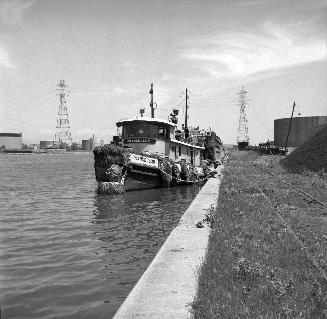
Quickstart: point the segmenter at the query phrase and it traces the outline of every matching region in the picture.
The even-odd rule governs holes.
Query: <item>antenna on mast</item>
[[[154,118],[154,111],[156,108],[157,106],[157,105],[153,100],[153,83],[151,83],[151,88],[149,92],[151,96],[150,106],[151,110],[151,118]],[[156,106],[156,107],[154,107],[154,103]]]

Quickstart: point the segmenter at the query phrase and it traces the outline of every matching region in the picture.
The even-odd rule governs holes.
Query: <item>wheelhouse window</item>
[[[123,131],[124,137],[148,137],[149,135],[149,128],[147,123],[130,123],[124,125],[124,129]]]
[[[170,139],[170,129],[168,126],[164,125],[160,125],[151,123],[141,122],[131,122],[133,123],[128,123],[124,125],[123,130],[123,137],[125,138],[136,137],[146,137],[162,139]]]
[[[158,126],[153,124],[149,124],[149,137],[155,138],[159,138],[158,127]]]
[[[170,139],[170,130],[168,126],[164,125],[165,126],[159,126],[158,129],[159,138],[164,139]]]
[[[126,137],[133,137],[137,136],[137,134],[136,127],[132,125],[125,125],[123,129],[123,136]]]
[[[141,137],[148,137],[149,133],[149,128],[147,123],[140,123],[138,126],[137,131],[138,129],[138,136]]]

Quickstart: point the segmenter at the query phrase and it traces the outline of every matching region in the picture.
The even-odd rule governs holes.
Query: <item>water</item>
[[[50,155],[43,154],[33,155],[0,155],[0,204],[1,249],[0,272],[1,294],[1,318],[7,319],[18,318],[26,319],[31,318],[111,318],[140,277],[199,190],[197,186],[155,189],[151,190],[128,192],[123,195],[96,195],[92,152]]]

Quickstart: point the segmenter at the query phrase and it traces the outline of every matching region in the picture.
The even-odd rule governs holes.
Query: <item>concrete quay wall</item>
[[[215,209],[217,205],[222,168],[221,166],[217,178],[210,178],[202,188],[196,197],[182,217],[178,225],[171,233],[155,257],[115,315],[114,319],[148,318],[173,319],[173,318],[180,319],[192,318],[192,304],[196,295],[198,284],[198,272],[204,259],[208,242],[210,231],[210,227],[197,228],[196,224],[205,218],[205,214],[211,206]]]

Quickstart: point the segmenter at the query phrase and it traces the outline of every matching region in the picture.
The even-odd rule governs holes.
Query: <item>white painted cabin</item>
[[[176,134],[177,126],[173,123],[168,121],[155,118],[135,117],[137,118],[121,120],[116,123],[117,127],[122,127],[122,146],[131,148],[133,152],[138,154],[147,152],[169,158],[176,162],[184,161],[198,167],[202,161],[201,152],[205,149],[203,147],[184,142],[176,139]]]

